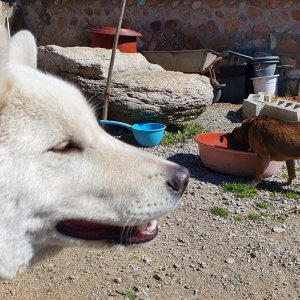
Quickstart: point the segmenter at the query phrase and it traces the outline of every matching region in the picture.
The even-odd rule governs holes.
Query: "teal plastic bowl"
[[[158,123],[139,123],[131,125],[129,124],[117,121],[107,120],[100,120],[99,122],[102,124],[107,125],[111,125],[120,126],[128,129],[132,131],[135,140],[137,144],[143,147],[153,147],[159,145],[163,138],[165,131],[166,127],[164,124]]]

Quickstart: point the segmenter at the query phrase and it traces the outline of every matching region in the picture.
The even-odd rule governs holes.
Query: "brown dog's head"
[[[234,128],[232,132],[220,136],[220,142],[223,143],[225,137],[227,140],[227,144],[229,149],[245,151],[250,151],[251,147],[249,144],[248,133],[251,126],[251,119],[248,119],[239,127]]]

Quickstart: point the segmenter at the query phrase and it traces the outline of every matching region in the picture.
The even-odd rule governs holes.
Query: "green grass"
[[[248,219],[252,221],[257,222],[262,221],[262,215],[260,214],[253,213],[249,213],[247,216]]]
[[[288,174],[284,172],[283,172],[279,174],[282,179],[287,180],[288,178]]]
[[[300,167],[295,167],[295,171],[298,172],[300,172]]]
[[[162,143],[163,145],[167,145],[179,143],[183,143],[194,136],[196,134],[205,132],[205,131],[201,125],[197,124],[191,123],[187,123],[185,124],[181,124],[170,126],[167,127]]]
[[[249,198],[254,197],[258,195],[258,190],[254,187],[247,184],[239,183],[226,183],[226,182],[222,184],[222,186],[224,190],[232,193],[236,196],[242,198]]]
[[[282,192],[281,195],[286,198],[294,200],[298,200],[300,198],[299,194],[298,194],[294,192]]]
[[[262,201],[258,202],[255,202],[255,206],[262,209],[269,209],[271,206],[269,203]]]
[[[129,290],[122,291],[118,290],[116,290],[116,294],[117,293],[125,297],[123,298],[125,299],[134,300],[138,299],[137,298],[133,291]]]
[[[234,220],[237,222],[241,222],[245,220],[244,216],[240,215],[236,215],[238,216],[234,216]]]
[[[211,213],[215,215],[216,216],[222,217],[224,218],[228,218],[229,214],[228,210],[224,208],[218,207],[214,207],[211,209]]]
[[[239,275],[234,275],[231,280],[231,283],[235,285],[241,284],[245,282],[244,281]]]
[[[281,214],[277,215],[273,215],[273,219],[280,222],[284,222],[285,221],[287,217],[284,215]]]

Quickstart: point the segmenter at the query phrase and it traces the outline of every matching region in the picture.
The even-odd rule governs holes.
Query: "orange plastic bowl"
[[[194,136],[194,140],[197,142],[201,161],[208,168],[217,172],[230,175],[245,177],[254,177],[256,169],[257,162],[257,158],[256,154],[252,152],[240,151],[228,149],[227,144],[227,139],[223,139],[223,143],[220,142],[220,136],[227,133],[201,133]],[[278,172],[283,162],[271,161],[268,166],[264,172],[263,176],[268,177],[273,175]]]

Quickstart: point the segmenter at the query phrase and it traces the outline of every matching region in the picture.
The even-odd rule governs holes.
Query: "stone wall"
[[[154,50],[190,49],[209,48],[216,50],[228,49],[237,50],[250,54],[255,50],[268,50],[275,54],[292,56],[300,62],[300,1],[272,0],[194,0],[146,0],[145,6],[138,6],[136,0],[128,0],[124,18],[123,27],[137,30],[143,34],[143,38],[139,45],[141,49]],[[54,1],[40,0],[20,0],[23,5],[26,26],[36,33],[41,45],[54,44],[63,46],[88,45],[89,41],[84,35],[84,29],[89,26],[116,26],[118,20],[120,1],[94,0],[79,1],[73,0],[58,0]]]
[[[300,0],[194,0],[145,0],[146,4],[142,6],[137,5],[137,0],[128,0],[124,18],[123,27],[133,29],[143,34],[143,38],[138,40],[139,50],[173,50],[209,48],[218,51],[229,49],[252,56],[256,52],[267,52],[281,57],[284,64],[295,65],[300,62]],[[25,27],[29,28],[36,36],[40,45],[55,44],[62,46],[89,45],[90,41],[84,34],[84,30],[88,27],[99,26],[117,26],[121,0],[87,0],[83,1],[71,0],[19,0],[19,6],[23,11]],[[293,70],[283,70],[291,73],[290,77],[296,80],[294,86],[295,91],[300,72]]]

